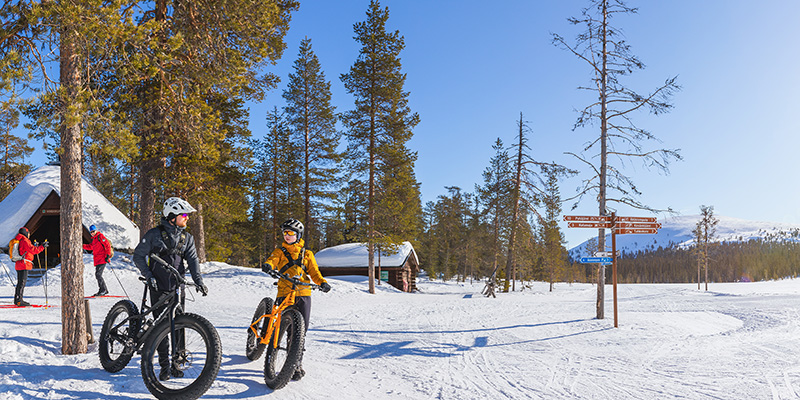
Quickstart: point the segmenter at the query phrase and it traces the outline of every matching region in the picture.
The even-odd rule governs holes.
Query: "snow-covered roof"
[[[349,243],[326,248],[321,250],[315,254],[316,260],[320,267],[368,267],[368,252],[366,243]],[[387,255],[382,252],[380,263],[382,267],[398,267],[403,265],[409,255],[413,254],[416,260],[416,254],[411,243],[406,241],[399,246],[396,253],[391,255]],[[374,263],[378,266],[378,253],[376,250]]]
[[[39,168],[29,173],[0,204],[0,245],[7,243],[18,233],[19,228],[25,225],[51,192],[55,191],[60,197],[60,166],[47,165]],[[81,185],[82,207],[82,222],[85,227],[95,225],[108,238],[116,249],[133,249],[139,241],[139,228],[131,221],[83,177]]]

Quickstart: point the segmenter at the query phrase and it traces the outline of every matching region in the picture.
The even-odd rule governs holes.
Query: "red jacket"
[[[107,263],[106,258],[110,253],[110,244],[106,238],[102,233],[98,232],[93,237],[91,244],[83,244],[83,250],[92,250],[94,264],[95,266]]]
[[[16,234],[18,235],[14,238],[19,241],[19,253],[23,256],[23,260],[17,261],[15,263],[15,270],[32,270],[34,256],[44,250],[44,246],[34,246],[28,238],[21,234]]]

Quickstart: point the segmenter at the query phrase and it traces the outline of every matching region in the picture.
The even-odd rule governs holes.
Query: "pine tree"
[[[418,196],[414,200],[415,180],[413,176],[413,160],[408,159],[398,165],[399,160],[404,157],[416,157],[405,149],[405,144],[412,136],[412,129],[419,121],[417,114],[411,112],[408,106],[408,93],[403,91],[405,76],[401,71],[400,53],[406,45],[398,31],[387,32],[385,26],[389,16],[388,8],[381,9],[379,1],[371,0],[367,14],[367,20],[354,24],[355,38],[362,46],[357,59],[348,73],[341,76],[347,91],[355,96],[355,109],[345,113],[342,118],[347,129],[348,145],[347,155],[355,172],[366,178],[367,192],[367,238],[369,266],[369,291],[374,294],[375,266],[374,254],[376,241],[382,240],[387,246],[396,243],[398,237],[392,227],[379,226],[375,216],[379,206],[403,201],[404,212],[422,214]],[[403,168],[401,180],[392,182],[380,180],[396,178],[381,168],[388,163]],[[386,192],[380,197],[384,189],[393,189]],[[414,186],[400,188],[402,184]],[[378,232],[383,235],[379,239]]]
[[[475,189],[483,210],[484,217],[489,225],[491,234],[493,251],[492,268],[496,271],[500,264],[499,256],[505,246],[505,241],[508,236],[510,215],[512,208],[512,185],[509,179],[512,175],[511,165],[508,152],[505,148],[501,139],[498,137],[493,147],[495,154],[490,161],[490,165],[483,172],[484,185]],[[493,273],[490,280],[495,278]],[[504,287],[509,287],[507,282]]]
[[[699,249],[697,256],[705,271],[705,290],[708,291],[708,269],[710,257],[709,256],[709,250],[710,244],[713,240],[716,233],[716,227],[719,221],[713,214],[713,206],[706,206],[704,205],[700,207],[701,213],[701,218],[698,222],[694,231],[697,239],[696,245]]]
[[[306,247],[316,251],[321,243],[320,227],[332,211],[331,201],[335,198],[339,183],[337,176],[337,168],[342,155],[337,152],[340,134],[335,129],[336,118],[335,107],[331,105],[331,96],[330,83],[326,80],[319,61],[311,46],[311,40],[307,38],[301,41],[298,57],[294,65],[294,73],[290,74],[288,87],[282,94],[287,103],[285,110],[286,117],[292,128],[294,138],[301,144],[302,174],[303,184],[302,188],[304,233]]]
[[[25,158],[31,155],[34,149],[27,144],[27,141],[10,132],[19,124],[19,111],[10,104],[0,104],[0,124],[5,128],[0,135],[0,199],[4,199],[28,173],[33,166],[24,162]]]

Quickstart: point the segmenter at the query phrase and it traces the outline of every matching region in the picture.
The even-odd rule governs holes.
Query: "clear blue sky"
[[[671,207],[683,214],[697,214],[700,205],[713,205],[718,215],[763,221],[800,222],[800,184],[795,177],[797,154],[800,150],[800,58],[800,1],[784,0],[708,0],[629,1],[627,5],[640,8],[638,14],[621,16],[612,23],[622,29],[635,54],[648,66],[623,82],[641,94],[648,93],[674,75],[683,89],[673,97],[674,110],[659,117],[640,112],[633,121],[663,140],[646,146],[680,149],[685,160],[672,164],[669,176],[631,164],[626,169],[643,193],[641,201],[655,208]],[[390,7],[389,29],[401,31],[407,47],[401,54],[411,108],[422,118],[408,146],[419,154],[415,172],[422,185],[423,204],[446,192],[444,186],[458,186],[471,193],[493,154],[491,146],[498,137],[510,145],[516,135],[515,124],[521,111],[533,131],[530,142],[534,158],[583,169],[566,151],[579,152],[583,144],[597,136],[599,127],[571,131],[577,112],[592,100],[575,87],[589,84],[590,71],[585,63],[551,44],[551,33],[557,33],[571,41],[579,30],[567,22],[567,17],[578,16],[588,1],[519,0],[490,3],[472,0],[383,0],[380,5]],[[337,112],[354,107],[339,78],[354,62],[360,48],[353,38],[353,24],[364,20],[369,0],[303,0],[291,23],[283,59],[270,69],[284,81],[259,104],[251,104],[250,128],[258,138],[265,130],[265,113],[274,106],[284,106],[282,95],[302,38],[309,37],[331,85]],[[569,248],[596,234],[596,230],[564,228]],[[567,214],[597,215],[597,202],[587,196],[576,211],[564,210]],[[562,183],[562,197],[572,196],[587,171]],[[650,215],[620,206],[620,215]]]

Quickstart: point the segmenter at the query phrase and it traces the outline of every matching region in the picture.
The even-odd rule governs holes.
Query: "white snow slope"
[[[543,282],[527,290],[485,298],[480,295],[483,283],[467,284],[418,280],[422,293],[404,294],[383,283],[374,295],[368,294],[365,280],[359,277],[331,278],[332,292],[314,292],[311,324],[304,357],[305,378],[273,392],[263,382],[263,359],[251,362],[244,355],[246,327],[260,298],[276,294],[271,278],[257,270],[216,263],[203,264],[203,272],[210,294],[187,303],[188,310],[209,318],[221,336],[224,355],[219,375],[204,399],[557,399],[797,399],[800,392],[800,285],[797,281],[712,284],[708,293],[691,284],[619,285],[619,328],[614,328],[611,289],[607,288],[606,319],[595,319],[596,288],[589,284],[558,284],[552,293]],[[0,309],[0,399],[138,399],[151,397],[141,379],[138,354],[120,373],[109,374],[100,367],[96,344],[90,345],[88,354],[61,355],[60,308],[28,309]],[[120,254],[105,275],[113,294],[122,292],[117,275],[135,302],[139,304],[142,288],[132,265]],[[92,299],[90,305],[95,338],[106,313],[118,299]],[[60,270],[48,271],[49,304],[60,304]],[[45,303],[43,281],[30,281],[25,298],[35,303]],[[0,304],[10,304],[14,291],[4,271],[0,271]],[[90,255],[86,255],[85,293],[96,290]],[[7,256],[0,256],[0,262],[10,266]]]
[[[617,235],[617,251],[630,252],[656,250],[660,247],[666,248],[672,246],[685,247],[694,245],[694,238],[692,232],[701,217],[697,215],[688,215],[686,216],[676,216],[657,219],[662,225],[657,234],[631,234]],[[776,222],[753,221],[723,216],[715,216],[719,221],[713,241],[720,242],[724,241],[731,242],[763,238],[773,240],[790,240],[797,241],[798,237],[791,235],[800,231],[800,224],[795,224]],[[593,255],[595,248],[587,249],[588,240],[569,250],[571,256],[575,258]],[[606,234],[606,248],[611,251],[611,234]]]

